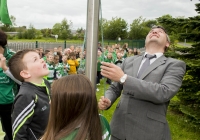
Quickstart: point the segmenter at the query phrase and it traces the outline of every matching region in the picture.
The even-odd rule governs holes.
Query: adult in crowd
[[[171,140],[170,132],[168,124],[166,118],[167,109],[171,98],[173,98],[178,91],[182,83],[182,79],[185,73],[186,67],[184,62],[176,59],[170,58],[165,57],[163,53],[170,44],[170,40],[164,28],[160,26],[154,26],[150,31],[146,37],[145,45],[146,50],[144,54],[129,57],[122,62],[121,68],[111,63],[107,63],[103,62],[101,67],[102,69],[101,74],[106,77],[114,81],[110,87],[105,93],[105,97],[101,97],[99,101],[99,108],[102,110],[109,109],[121,94],[121,97],[119,102],[114,113],[111,123],[111,140],[131,140],[135,139],[140,140]]]
[[[11,58],[14,53],[7,48],[6,49],[7,41],[7,35],[2,31],[0,31],[0,55],[3,57],[0,57],[0,116],[1,120],[2,128],[6,135],[4,139],[7,140],[12,140],[12,131],[11,116],[11,112],[14,99],[14,95],[15,95],[14,91],[15,87],[15,82],[5,74],[3,69],[2,67],[3,63],[1,59],[2,58],[4,57],[6,60],[7,61]]]

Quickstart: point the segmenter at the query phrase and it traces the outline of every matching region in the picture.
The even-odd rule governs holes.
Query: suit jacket
[[[123,85],[117,82],[113,82],[109,89],[106,91],[105,96],[111,100],[111,106],[117,98],[120,97],[120,100],[113,115],[111,123],[111,134],[115,137],[121,140],[171,140],[169,127],[166,118],[167,109],[169,104],[170,99],[175,96],[181,86],[183,77],[185,73],[186,67],[185,62],[171,58],[166,58],[164,55],[155,60],[143,73],[139,80],[137,77],[138,70],[144,55],[135,56],[129,57],[122,63],[121,67],[124,73],[128,75],[126,81]]]

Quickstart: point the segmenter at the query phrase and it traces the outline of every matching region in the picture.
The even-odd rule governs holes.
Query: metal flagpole
[[[99,18],[99,8],[100,0],[88,0],[87,7],[87,18],[86,35],[86,69],[85,73],[88,78],[89,78],[92,83],[94,87],[95,93],[96,91],[96,85],[97,67],[97,52],[98,36]]]

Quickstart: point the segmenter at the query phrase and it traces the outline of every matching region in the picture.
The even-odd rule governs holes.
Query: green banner
[[[4,24],[8,25],[12,25],[12,23],[9,16],[7,5],[7,0],[0,0],[0,21]]]

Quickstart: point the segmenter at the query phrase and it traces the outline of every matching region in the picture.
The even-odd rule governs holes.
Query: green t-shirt
[[[17,90],[15,82],[9,77],[4,73],[2,68],[0,68],[0,104],[9,104],[13,103],[15,94],[16,91],[14,90]],[[6,59],[7,62],[12,56],[13,55],[15,55],[13,54],[15,53],[10,50],[6,48],[4,49],[4,53],[3,55]]]
[[[70,65],[67,63],[63,63],[64,71],[64,75],[62,76],[67,76],[68,74],[69,69],[70,71]]]
[[[62,63],[57,63],[59,64],[56,64],[54,68],[56,71],[56,78],[58,78],[58,79],[65,75],[64,72],[64,67]]]

